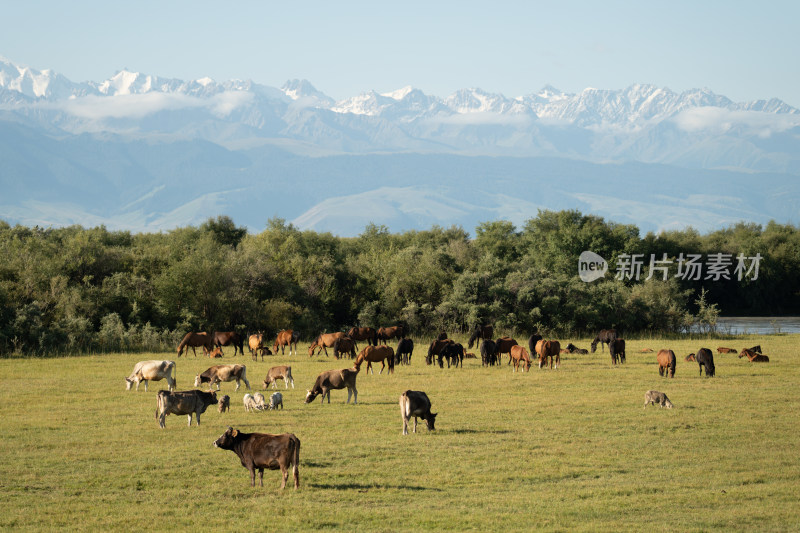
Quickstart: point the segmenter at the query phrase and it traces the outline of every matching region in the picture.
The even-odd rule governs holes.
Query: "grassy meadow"
[[[118,530],[129,527],[156,530],[328,530],[395,531],[403,530],[694,531],[783,531],[800,529],[800,413],[798,335],[736,337],[732,340],[628,340],[626,365],[612,367],[607,353],[563,356],[561,369],[513,373],[510,367],[482,368],[478,359],[465,359],[463,370],[425,366],[426,343],[418,340],[411,367],[397,367],[395,375],[358,374],[359,405],[345,405],[346,390],[331,392],[332,404],[303,404],[305,393],[321,370],[349,367],[351,362],[307,354],[308,343],[300,345],[300,356],[269,356],[257,363],[226,348],[226,357],[212,362],[201,356],[176,358],[174,353],[101,355],[47,359],[0,359],[0,432],[4,459],[0,464],[0,484],[4,496],[0,524],[3,530]],[[222,383],[222,393],[231,395],[232,411],[221,415],[213,405],[201,418],[201,426],[187,427],[186,416],[168,416],[164,431],[154,418],[157,392],[166,382],[151,383],[149,391],[125,391],[124,379],[138,360],[169,359],[177,361],[177,390],[191,389],[195,374],[216,363],[244,362],[251,385],[258,391],[269,366],[291,363],[297,389],[284,390],[284,411],[247,414],[241,405],[245,387],[234,393],[235,383]],[[279,491],[280,471],[265,471],[263,487],[250,488],[249,474],[233,452],[217,449],[211,444],[229,425],[246,432],[295,433],[301,441],[301,489]],[[405,389],[426,390],[438,415],[436,432],[428,432],[422,420],[417,434],[402,436],[398,397]],[[659,377],[654,353],[638,353],[644,348],[672,348],[679,357],[675,379]],[[717,378],[699,377],[697,364],[682,361],[685,355],[704,346],[715,352]],[[760,344],[771,362],[753,365],[733,354],[716,355],[716,346],[744,347]],[[665,391],[676,408],[642,407],[647,389]],[[588,339],[561,339],[582,347],[589,348]]]

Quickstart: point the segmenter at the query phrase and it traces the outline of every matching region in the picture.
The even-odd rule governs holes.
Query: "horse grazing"
[[[290,349],[290,357],[292,354],[292,344],[294,347],[294,355],[297,355],[297,343],[299,342],[300,332],[296,330],[283,330],[278,333],[272,350],[277,354],[279,346],[281,350],[281,355],[284,355],[285,347],[288,345]]]
[[[377,332],[374,328],[370,327],[353,327],[347,332],[347,336],[356,341],[367,341],[367,345],[378,345]]]
[[[608,343],[609,349],[613,364],[616,365],[618,360],[621,364],[626,362],[625,351],[625,343],[624,339],[613,339]]]
[[[597,344],[601,342],[601,351],[603,351],[603,347],[602,344],[608,344],[613,340],[617,338],[617,333],[615,329],[604,329],[600,330],[594,339],[591,344],[591,353],[595,353]]]
[[[461,344],[453,342],[444,346],[438,356],[438,361],[440,368],[443,368],[443,361],[446,357],[448,365],[449,369],[452,361],[453,367],[459,367],[459,363],[463,369],[464,350]]]
[[[396,358],[395,361],[396,364],[400,364],[409,365],[412,357],[414,347],[414,343],[412,339],[406,339],[401,339],[398,343],[395,353]]]
[[[334,333],[321,333],[312,343],[309,348],[309,357],[314,355],[315,350],[324,351],[325,355],[329,356],[327,352],[327,347],[334,347],[335,341],[346,336],[343,332],[336,332]]]
[[[426,364],[429,365],[433,364],[434,356],[438,356],[447,345],[455,343],[450,339],[445,339],[443,340],[436,340],[432,342],[429,346],[428,353],[426,357]]]
[[[674,378],[676,366],[676,358],[675,353],[671,350],[661,349],[657,354],[657,361],[659,365],[659,375],[665,377]]]
[[[554,358],[555,360],[555,368],[557,369],[560,363],[560,343],[557,341],[551,341],[539,340],[536,345],[536,352],[539,356],[539,367],[540,369],[546,366],[548,358],[550,362],[550,368],[553,369]]]
[[[712,351],[702,347],[695,355],[695,359],[699,366],[700,370],[701,377],[704,369],[707,377],[714,377],[715,373],[715,368]]]
[[[510,337],[506,336],[499,338],[495,341],[496,350],[496,354],[498,358],[498,362],[502,360],[502,354],[509,354],[512,346],[518,345],[517,341]],[[509,364],[511,363],[511,359],[510,354],[508,363]]]
[[[354,340],[346,336],[345,336],[338,339],[334,342],[333,349],[335,359],[339,359],[341,354],[350,354],[351,358],[356,357],[356,344]]]
[[[496,346],[495,342],[492,340],[485,339],[481,345],[480,351],[483,366],[492,366],[499,363],[498,358],[497,360]]]
[[[221,331],[215,331],[213,334],[213,342],[216,347],[220,349],[224,346],[234,345],[234,356],[237,356],[237,350],[239,354],[243,355],[243,351],[244,337],[239,333],[232,331],[223,332]]]
[[[354,366],[355,369],[360,370],[361,365],[365,360],[367,363],[367,372],[371,371],[374,375],[371,364],[381,362],[382,366],[379,375],[387,365],[387,360],[389,369],[387,373],[394,373],[394,351],[392,347],[386,346],[367,346],[357,356]]]
[[[518,370],[520,363],[524,362],[525,364],[522,371],[530,371],[531,364],[531,360],[527,351],[523,346],[516,345],[511,347],[510,356],[514,363],[514,373]]]
[[[685,357],[685,361],[688,362],[694,362],[696,361],[694,353],[690,353]]]
[[[203,332],[196,333],[194,332],[190,332],[185,335],[177,348],[177,354],[180,358],[182,355],[185,348],[188,356],[188,348],[191,347],[196,358],[196,347],[202,347],[205,355],[211,353],[214,347],[213,337],[207,333]]]
[[[749,349],[744,349],[739,353],[739,358],[746,357],[751,362],[769,362],[769,357],[765,355],[756,352]]]
[[[478,348],[482,341],[491,340],[493,336],[494,331],[492,325],[476,325],[473,329],[470,336],[468,340],[468,349],[472,348],[474,343],[477,342],[476,348]]]
[[[271,355],[269,348],[264,345],[265,338],[263,334],[257,333],[249,336],[248,341],[249,348],[252,357],[254,361],[256,361],[260,352],[262,361],[265,353]]]
[[[377,330],[376,335],[377,341],[382,341],[384,345],[387,345],[387,340],[395,338],[401,339],[405,337],[405,328],[401,325],[396,326],[388,327],[381,327]]]

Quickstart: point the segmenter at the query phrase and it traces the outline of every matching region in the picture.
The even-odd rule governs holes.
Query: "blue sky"
[[[445,96],[460,88],[475,87],[512,97],[535,92],[547,84],[572,93],[587,88],[620,89],[635,83],[648,83],[678,91],[704,87],[737,101],[776,97],[800,108],[800,31],[800,2],[704,1],[643,2],[639,1],[491,2],[369,2],[167,1],[110,2],[106,1],[27,1],[3,2],[0,56],[39,69],[52,68],[74,81],[102,81],[122,68],[167,77],[194,79],[209,76],[218,81],[239,78],[279,87],[289,78],[305,78],[328,95],[340,99],[371,90],[387,92],[410,84],[432,95]]]

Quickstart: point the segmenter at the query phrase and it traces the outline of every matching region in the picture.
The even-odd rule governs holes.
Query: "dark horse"
[[[411,358],[413,352],[414,346],[413,340],[408,338],[399,340],[396,350],[396,364],[402,363],[406,365],[410,364]]]
[[[448,368],[450,368],[452,362],[453,366],[457,368],[459,365],[463,368],[464,349],[462,345],[458,343],[452,343],[443,347],[438,356],[438,363],[441,369],[443,366],[443,360],[447,359]]]
[[[356,341],[367,341],[367,345],[373,345],[377,346],[378,342],[377,335],[377,331],[371,327],[353,327],[347,332],[347,336]]]
[[[699,366],[700,370],[700,375],[702,375],[704,368],[707,377],[714,377],[715,373],[715,367],[713,357],[711,350],[705,348],[701,348],[695,355],[695,359]]]
[[[543,340],[542,336],[535,333],[529,337],[528,341],[529,353],[532,357],[536,352],[536,345],[538,341]]]
[[[496,352],[497,348],[495,343],[493,340],[485,339],[481,345],[480,351],[483,366],[492,366],[499,363]]]
[[[613,340],[617,338],[617,333],[615,329],[604,329],[599,331],[597,335],[594,339],[591,344],[591,352],[595,353],[597,344],[601,342],[601,351],[603,351],[604,346],[603,348],[602,344],[609,344]]]
[[[468,349],[472,348],[476,341],[479,345],[483,341],[492,339],[494,330],[492,325],[476,325],[472,331],[471,335],[468,340]]]
[[[609,342],[609,351],[612,359],[612,363],[616,366],[618,358],[620,363],[625,363],[626,359],[625,354],[625,339],[614,339]]]
[[[213,342],[215,346],[221,349],[220,347],[234,345],[234,356],[236,356],[238,349],[239,354],[243,355],[243,349],[244,337],[238,333],[233,331],[224,332],[222,331],[215,331],[213,334]]]

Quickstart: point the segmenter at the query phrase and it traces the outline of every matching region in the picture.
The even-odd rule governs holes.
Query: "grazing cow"
[[[265,410],[267,407],[264,396],[259,392],[257,392],[253,394],[253,398],[254,402],[259,410]]]
[[[351,394],[354,398],[354,404],[357,404],[357,397],[356,380],[360,367],[339,369],[325,371],[319,374],[314,385],[311,390],[307,390],[307,394],[305,399],[305,403],[311,403],[318,395],[322,395],[321,402],[324,404],[326,394],[330,405],[330,390],[348,388],[348,395],[347,402],[349,405]]]
[[[175,369],[175,362],[166,360],[152,360],[148,361],[141,361],[137,363],[129,377],[125,378],[126,382],[126,390],[130,390],[135,382],[137,391],[141,381],[145,382],[145,391],[148,391],[148,381],[159,381],[166,378],[169,391],[174,391],[176,386],[176,381],[173,376],[173,372]]]
[[[732,348],[722,347],[718,347],[717,350],[718,354],[726,353],[736,353],[736,349]]]
[[[523,346],[516,345],[511,347],[510,356],[514,363],[514,373],[518,370],[520,363],[524,362],[525,364],[522,371],[530,371],[531,364],[531,360],[529,355],[527,351]]]
[[[243,381],[249,391],[251,388],[249,382],[246,377],[246,366],[233,364],[226,365],[217,365],[210,367],[201,374],[197,374],[194,385],[196,387],[200,387],[202,383],[208,383],[210,390],[216,383],[218,391],[220,389],[220,382],[227,382],[236,381],[236,391],[240,386],[240,381]]]
[[[257,333],[249,336],[248,341],[249,349],[253,360],[256,361],[260,352],[262,361],[263,361],[264,353],[269,350],[264,345],[265,338],[263,334]]]
[[[696,352],[695,359],[699,366],[700,370],[701,377],[704,369],[707,377],[714,377],[715,373],[715,368],[712,351],[706,348],[702,348]]]
[[[555,359],[555,368],[558,369],[560,362],[560,343],[557,341],[551,341],[541,340],[537,342],[535,349],[539,357],[539,367],[540,369],[547,366],[548,357],[550,362],[550,367],[552,370]]]
[[[290,357],[292,354],[292,346],[294,346],[294,355],[297,355],[297,343],[299,342],[300,332],[296,330],[282,330],[277,335],[273,348],[274,353],[277,354],[278,347],[280,346],[282,356],[284,353],[285,347],[288,345],[290,349]]]
[[[690,353],[685,357],[685,361],[688,362],[695,362],[695,355],[694,353]]]
[[[221,413],[225,412],[230,410],[230,396],[228,395],[223,395],[221,399],[219,399],[218,406],[218,411]]]
[[[510,337],[507,336],[499,338],[495,341],[496,349],[496,354],[498,358],[498,362],[502,360],[502,354],[509,354],[509,359],[508,364],[511,364],[510,350],[512,346],[518,345],[517,341]]]
[[[414,343],[412,339],[405,338],[400,340],[399,339],[396,351],[396,363],[401,363],[405,365],[410,365],[411,358],[413,353]]]
[[[408,435],[408,423],[411,417],[414,416],[414,425],[413,432],[416,433],[417,425],[417,419],[421,418],[425,421],[429,431],[435,430],[435,419],[438,413],[431,413],[431,403],[425,392],[408,390],[399,397],[399,403],[403,425],[402,430],[403,435]]]
[[[438,361],[440,368],[443,368],[443,360],[447,359],[448,368],[450,369],[451,361],[454,367],[459,367],[459,364],[463,369],[464,350],[462,345],[458,343],[451,343],[443,347],[438,356]]]
[[[377,332],[374,328],[370,327],[353,327],[347,332],[347,336],[356,341],[367,341],[368,345],[378,345]]]
[[[284,380],[285,388],[288,389],[290,382],[293,389],[295,388],[293,380],[291,366],[282,366],[277,366],[270,368],[263,382],[265,391],[271,383],[273,388],[277,388],[277,380],[280,379]]]
[[[395,338],[401,339],[405,337],[406,332],[404,326],[399,325],[397,326],[385,327],[381,327],[377,330],[376,335],[378,342],[382,341],[384,345],[387,345],[387,340]]]
[[[157,406],[155,417],[159,422],[160,428],[165,428],[165,418],[167,414],[188,415],[188,425],[191,426],[192,414],[195,414],[196,421],[198,426],[200,425],[200,415],[205,412],[208,406],[218,403],[216,392],[206,392],[198,390],[175,392],[160,390],[157,396]]]
[[[673,408],[673,404],[671,402],[664,393],[654,390],[650,390],[645,393],[644,400],[644,408],[651,404],[658,404],[661,408],[665,408],[669,409]]]
[[[239,458],[243,466],[249,470],[251,477],[251,486],[255,487],[255,470],[259,471],[260,486],[263,486],[263,469],[275,470],[280,468],[282,475],[281,489],[285,488],[289,473],[289,467],[292,467],[295,489],[299,488],[299,461],[300,441],[294,434],[288,433],[278,435],[272,434],[250,433],[244,433],[229,427],[225,433],[213,443],[215,447],[233,451]]]
[[[346,336],[337,339],[334,343],[333,348],[334,358],[339,359],[342,354],[349,354],[351,358],[356,357],[356,342],[352,339]]]
[[[203,347],[203,353],[207,354],[211,352],[214,346],[213,337],[207,333],[203,332],[196,333],[194,332],[190,332],[185,335],[177,348],[178,357],[181,357],[185,348],[188,357],[188,348],[192,348],[193,352],[196,358],[196,347]]]
[[[429,346],[428,353],[426,357],[426,364],[429,365],[433,364],[434,360],[434,356],[438,356],[444,348],[446,346],[455,342],[450,339],[445,339],[443,340],[436,340],[432,342]]]
[[[468,340],[468,349],[472,349],[474,343],[477,342],[476,349],[478,349],[482,341],[491,340],[493,336],[494,331],[492,325],[483,325],[477,324],[473,329],[470,336]]]
[[[612,363],[616,366],[618,358],[621,365],[626,362],[625,349],[625,340],[617,338],[618,339],[612,339],[608,344],[610,355],[612,359]]]
[[[657,354],[657,360],[659,367],[659,376],[674,378],[676,366],[676,358],[675,353],[671,350],[661,349]]]
[[[739,353],[739,358],[746,357],[751,362],[769,362],[769,357],[765,355],[756,352],[749,349],[744,349]]]
[[[480,350],[482,361],[482,366],[486,367],[495,365],[500,363],[497,358],[496,345],[493,340],[485,339],[481,345]]]
[[[574,354],[579,354],[583,355],[588,354],[588,350],[586,349],[581,349],[571,343],[569,343],[566,348],[567,352],[567,353]]]
[[[282,410],[283,408],[283,395],[279,392],[275,392],[270,396],[270,400],[267,408],[270,410],[276,410],[279,405]]]
[[[243,396],[243,405],[246,412],[251,412],[259,409],[258,405],[254,398],[255,397],[248,393]]]
[[[601,352],[603,349],[603,344],[609,344],[613,340],[617,338],[617,333],[615,329],[604,329],[600,330],[594,339],[591,344],[591,353],[595,353],[597,344],[601,342]]]
[[[243,355],[244,336],[234,331],[228,331],[224,332],[218,331],[213,332],[213,341],[215,346],[221,349],[221,347],[233,345],[234,349],[234,357],[237,353]]]
[[[325,355],[328,356],[327,347],[334,347],[335,341],[346,336],[343,332],[337,332],[333,333],[326,333],[320,334],[312,343],[309,348],[309,357],[314,356],[315,350],[324,351]]]

